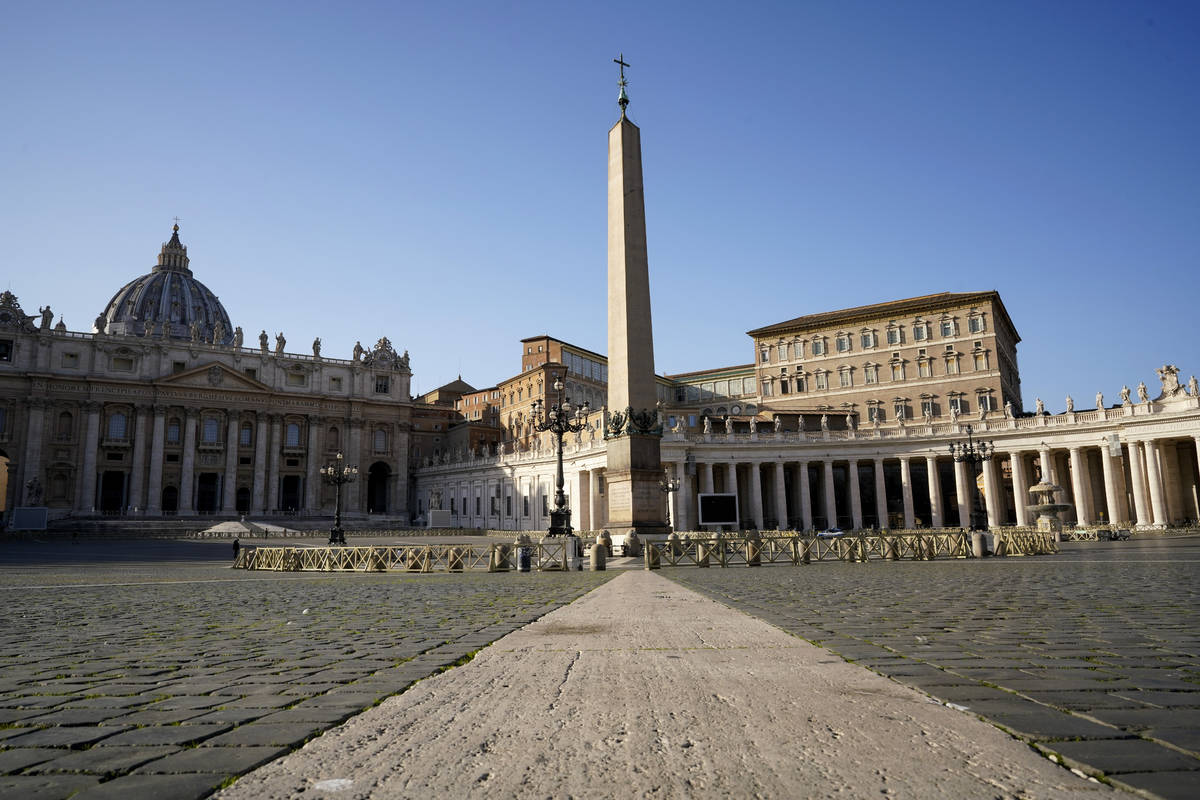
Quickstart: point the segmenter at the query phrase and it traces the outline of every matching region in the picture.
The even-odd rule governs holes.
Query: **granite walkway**
[[[771,797],[1074,798],[1111,796],[1115,790],[1060,767],[992,725],[933,701],[922,693],[854,665],[762,621],[733,610],[652,572],[627,572],[574,602],[484,648],[469,664],[430,678],[307,743],[304,747],[245,776],[217,796],[222,798],[365,797]]]

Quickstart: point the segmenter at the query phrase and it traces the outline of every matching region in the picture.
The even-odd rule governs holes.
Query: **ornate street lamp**
[[[979,502],[977,480],[977,469],[982,463],[991,459],[994,453],[994,443],[981,441],[975,444],[972,437],[972,426],[967,425],[966,430],[968,437],[966,441],[952,442],[948,447],[955,462],[966,462],[970,468],[971,483],[970,531],[987,531],[987,514],[979,509]]]
[[[587,419],[590,409],[586,402],[576,408],[571,405],[569,399],[563,395],[563,384],[560,377],[555,374],[553,388],[561,400],[546,409],[541,399],[534,401],[531,411],[531,423],[535,431],[550,431],[556,440],[556,489],[548,536],[573,535],[570,523],[570,510],[567,505],[564,489],[563,456],[563,437],[567,432],[578,433],[587,425]]]
[[[321,467],[319,471],[322,477],[327,483],[336,487],[335,514],[334,525],[330,532],[329,544],[347,544],[341,524],[342,486],[356,480],[358,476],[358,465],[345,465],[343,453],[339,451],[336,455],[336,461]]]
[[[680,490],[681,483],[679,478],[673,478],[665,466],[663,472],[663,478],[660,482],[660,490],[667,495],[666,512],[666,524],[669,529],[671,526],[670,516],[671,494]]]

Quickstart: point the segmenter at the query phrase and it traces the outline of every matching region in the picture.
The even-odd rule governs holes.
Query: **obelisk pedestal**
[[[619,122],[609,131],[608,250],[608,352],[609,356],[608,415],[604,425],[607,444],[606,476],[609,527],[616,532],[636,531],[639,536],[667,533],[661,488],[662,468],[660,454],[661,425],[658,413],[654,364],[640,140],[640,131],[623,113]]]

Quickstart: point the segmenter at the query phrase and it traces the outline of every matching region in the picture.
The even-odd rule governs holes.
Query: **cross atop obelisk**
[[[625,89],[623,57],[613,60],[621,66],[621,117],[609,132],[608,203],[608,352],[609,356],[608,413],[605,430],[607,460],[606,477],[610,527],[646,534],[664,533],[666,529],[659,483],[661,476],[660,440],[662,432],[657,410],[657,393],[654,365],[640,135],[639,129],[624,115],[628,100]]]
[[[624,73],[624,68],[631,66],[623,60],[623,52],[618,58],[613,60],[620,67],[619,90],[619,95],[618,104],[621,108],[622,116],[624,116],[627,107],[629,103],[629,99],[626,92],[627,82]]]

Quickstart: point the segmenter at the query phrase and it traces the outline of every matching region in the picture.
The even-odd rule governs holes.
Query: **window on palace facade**
[[[117,356],[113,356],[110,363],[111,369],[114,371],[128,372],[133,370],[134,366],[133,358]]]
[[[812,339],[812,352],[814,356],[823,355],[826,353],[826,347],[824,338],[820,337]]]
[[[863,331],[860,336],[861,346],[864,349],[872,348],[876,346],[876,335],[874,331]]]
[[[760,363],[769,363],[769,348],[763,348],[760,352]]]
[[[903,343],[903,330],[901,326],[890,325],[887,330],[887,343],[890,345],[898,345]]]
[[[124,440],[126,436],[127,419],[125,414],[120,412],[116,412],[109,417],[107,438],[111,440]]]
[[[202,419],[201,432],[201,442],[210,444],[218,442],[218,432],[219,424],[217,418],[213,417],[206,417]]]
[[[951,337],[957,335],[957,323],[952,319],[943,319],[940,325],[941,337]]]
[[[903,419],[907,418],[907,404],[903,401],[894,401],[894,411],[896,419]]]
[[[988,368],[988,358],[987,353],[974,353],[974,367],[976,371],[986,371]]]
[[[995,410],[993,404],[991,395],[985,392],[977,393],[977,405],[980,410],[985,410],[990,411]]]
[[[904,365],[901,363],[895,363],[891,365],[891,379],[894,381],[900,381],[904,380]]]
[[[384,453],[387,449],[386,444],[387,446],[386,431],[379,429],[373,433],[373,441],[374,451],[377,453]]]
[[[296,423],[288,423],[286,427],[285,436],[285,447],[290,447],[294,448],[300,446],[300,426]]]
[[[805,342],[802,340],[795,340],[793,343],[793,352],[796,360],[800,360],[804,358],[805,354]]]
[[[827,372],[819,371],[815,373],[815,388],[818,390],[824,390],[828,389],[828,383]]]
[[[951,409],[959,413],[965,413],[968,409],[968,405],[962,395],[952,394],[949,398],[949,405]]]
[[[836,338],[836,348],[838,352],[849,352],[851,348],[851,341],[849,333],[839,333]]]
[[[253,437],[252,426],[249,422],[243,422],[240,428],[239,435],[239,446],[247,447],[252,444]]]
[[[929,329],[928,324],[919,320],[913,324],[913,337],[915,341],[926,341],[929,337]]]
[[[982,315],[974,315],[968,318],[968,332],[975,333],[983,332],[985,330],[984,319]]]
[[[948,354],[945,356],[946,372],[948,375],[959,374],[959,357],[954,354]]]
[[[244,368],[243,373],[252,379],[257,379],[257,368]]]
[[[186,363],[182,361],[173,361],[172,364],[172,373],[179,373],[183,372],[186,368]]]
[[[790,392],[790,381],[786,378],[780,378],[780,395],[788,395]]]
[[[390,380],[389,376],[383,375],[377,375],[375,378],[375,392],[377,393],[386,394],[390,392]]]
[[[864,368],[864,380],[866,384],[876,384],[878,381],[878,365],[874,364],[867,364]]]
[[[524,495],[522,498],[523,502],[522,504],[523,512],[523,516],[527,518],[530,516],[530,499],[528,495]]]
[[[918,366],[919,376],[923,378],[932,377],[932,361],[928,359],[920,359],[918,362]]]
[[[882,422],[884,418],[882,407],[877,404],[868,405],[868,421],[873,422],[877,421]]]
[[[839,385],[842,387],[849,387],[853,386],[852,371],[848,368],[843,368],[839,370]]]
[[[762,396],[767,397],[772,396],[771,381],[765,379],[762,383]]]
[[[923,417],[933,417],[935,414],[935,405],[932,399],[927,398],[921,400],[921,409]]]

